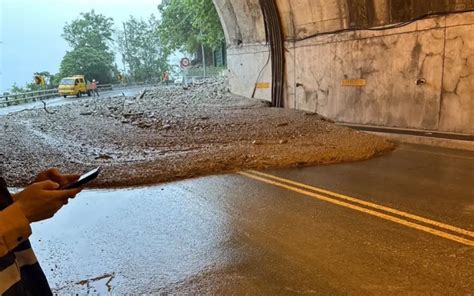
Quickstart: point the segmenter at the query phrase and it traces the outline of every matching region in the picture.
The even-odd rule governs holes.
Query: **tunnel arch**
[[[283,41],[282,52],[284,67],[275,70],[274,45],[268,39],[270,29],[262,6],[267,0],[213,0],[224,28],[228,51],[228,74],[231,92],[241,95],[268,100],[275,103],[275,83],[282,83],[282,106],[314,112],[339,122],[392,127],[474,134],[474,127],[470,122],[474,116],[473,85],[469,83],[474,71],[472,58],[474,51],[471,32],[474,28],[474,3],[470,0],[437,0],[431,1],[397,0],[273,0],[278,11]],[[365,85],[356,87],[343,85],[343,81],[363,81]],[[421,78],[427,83],[421,86],[414,83]],[[280,75],[282,81],[275,80],[275,75]]]

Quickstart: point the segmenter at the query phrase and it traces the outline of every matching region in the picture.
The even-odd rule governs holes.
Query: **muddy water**
[[[288,203],[298,200],[275,188],[261,188],[240,175],[224,175],[183,181],[165,185],[127,190],[90,190],[83,192],[58,213],[53,219],[33,225],[32,244],[54,291],[60,294],[144,294],[170,293],[175,294],[219,294],[223,295],[262,294],[274,295],[282,291],[293,291],[306,292],[315,291],[330,292],[332,288],[327,279],[321,279],[311,262],[302,261],[305,255],[313,252],[312,247],[298,244],[302,237],[296,237],[286,229],[294,224],[296,234],[301,232],[293,219],[299,217],[297,209],[294,216],[288,209],[294,206]],[[297,250],[287,250],[286,244],[297,246]]]
[[[53,288],[59,293],[92,293],[109,291],[124,292],[154,292],[171,289],[195,276],[222,269],[237,263],[244,254],[234,254],[234,250],[225,246],[230,243],[232,217],[226,214],[227,210],[218,199],[201,196],[189,200],[186,183],[128,190],[106,191],[85,191],[68,205],[53,219],[34,225],[32,240],[34,247]]]
[[[52,219],[33,226],[33,245],[53,287],[58,294],[127,295],[131,294],[214,295],[284,295],[305,294],[328,295],[468,295],[473,289],[474,250],[449,240],[303,195],[238,175],[223,175],[183,181],[151,187],[108,191],[87,190],[73,200]],[[389,205],[441,221],[459,221],[452,224],[471,228],[469,214],[459,216],[460,210],[469,209],[471,198],[468,184],[469,160],[459,154],[422,153],[418,150],[397,150],[394,154],[365,162],[272,172],[279,176],[354,196],[383,205]]]

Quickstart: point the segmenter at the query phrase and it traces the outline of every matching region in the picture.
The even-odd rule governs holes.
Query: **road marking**
[[[360,204],[369,207],[387,212],[394,214],[420,222],[431,225],[463,235],[469,236],[474,238],[474,232],[443,223],[419,216],[398,210],[392,208],[369,202],[345,195],[308,185],[268,174],[251,170],[247,172],[249,173],[259,175],[268,178],[293,185],[325,194],[328,194],[339,198],[345,200]]]
[[[320,194],[290,185],[289,184],[295,183],[295,185],[316,191],[323,192],[329,192],[327,194],[345,197],[343,199],[352,201],[363,205],[370,204],[372,208],[387,211],[389,208],[391,213],[404,213],[403,217],[413,216],[418,218],[420,222],[420,218],[433,223],[426,223],[433,225],[459,233],[472,236],[473,232],[449,225],[438,222],[400,211],[375,204],[363,201],[350,197],[317,188],[304,184],[262,173],[254,171],[248,171],[246,172],[239,172],[241,175],[269,184],[292,191],[321,200],[344,207],[371,215],[425,232],[469,246],[474,247],[474,241],[436,229],[423,225],[418,224],[410,221],[356,205],[330,197],[324,196]],[[442,224],[444,227],[437,226]]]

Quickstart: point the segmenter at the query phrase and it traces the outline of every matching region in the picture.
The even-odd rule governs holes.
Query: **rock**
[[[162,126],[162,129],[170,129],[171,127],[171,125],[170,124],[166,124]]]
[[[278,143],[280,144],[284,144],[288,143],[288,140],[284,139],[281,140],[280,139]]]
[[[153,125],[152,124],[144,122],[142,122],[137,125],[141,128],[149,128]]]
[[[84,111],[86,112],[81,112],[80,115],[89,116],[87,115],[92,115],[93,112],[89,111]]]
[[[319,115],[319,118],[323,121],[325,121],[331,123],[335,123],[335,121],[326,117]]]
[[[251,144],[255,145],[259,145],[263,144],[259,141],[255,140],[251,142],[253,143]]]
[[[287,126],[289,123],[288,122],[285,122],[277,124],[277,127]]]
[[[113,157],[109,155],[105,154],[101,154],[98,156],[94,158],[97,160],[108,160],[113,159]]]

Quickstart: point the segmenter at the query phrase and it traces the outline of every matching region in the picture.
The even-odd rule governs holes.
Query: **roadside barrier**
[[[0,97],[0,107],[7,107],[12,105],[16,105],[40,100],[44,100],[60,96],[57,89],[47,89],[45,90],[41,90],[22,93],[2,95]],[[99,90],[105,91],[114,89],[114,85],[110,84],[102,84],[97,86]],[[127,85],[130,86],[132,85]]]

